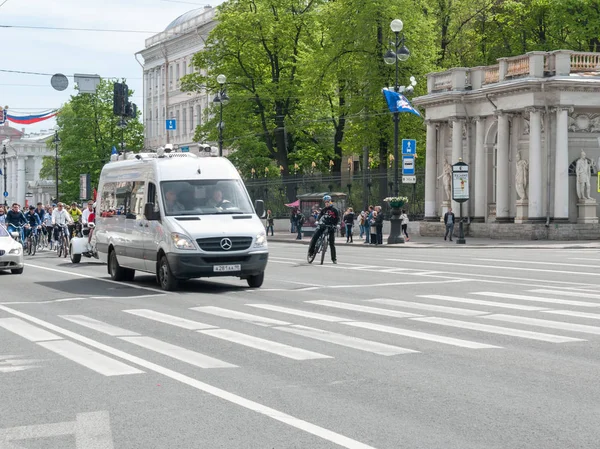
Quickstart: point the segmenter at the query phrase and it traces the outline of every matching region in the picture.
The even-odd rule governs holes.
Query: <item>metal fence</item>
[[[353,207],[355,211],[360,210],[369,205],[381,205],[387,213],[389,207],[382,200],[389,196],[393,196],[394,187],[393,182],[393,171],[385,172],[374,171],[345,173],[322,173],[282,176],[274,178],[269,177],[248,179],[244,181],[253,201],[257,199],[264,199],[266,208],[271,210],[275,218],[282,218],[289,217],[290,209],[284,205],[294,201],[298,195],[309,193],[330,192],[342,192],[348,195],[347,206]],[[410,220],[418,220],[424,218],[424,171],[417,171],[415,184],[399,184],[399,196],[406,196],[409,200],[405,207]]]

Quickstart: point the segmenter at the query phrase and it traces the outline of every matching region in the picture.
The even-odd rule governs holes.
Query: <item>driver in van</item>
[[[227,199],[223,199],[223,194],[221,190],[217,188],[213,192],[212,198],[209,201],[209,206],[216,207],[221,207],[219,208],[227,207],[226,205],[230,203]]]
[[[165,193],[165,207],[166,213],[170,214],[184,211],[185,209],[183,205],[177,201],[177,195],[176,191],[172,189],[168,189]]]

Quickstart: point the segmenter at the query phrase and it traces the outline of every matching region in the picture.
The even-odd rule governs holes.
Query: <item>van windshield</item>
[[[221,214],[252,214],[254,211],[247,194],[240,180],[197,180],[181,181],[164,181],[160,183],[165,215],[198,215]]]

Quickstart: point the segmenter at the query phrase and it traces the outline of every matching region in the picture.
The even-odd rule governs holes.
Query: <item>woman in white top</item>
[[[406,237],[406,241],[409,241],[410,239],[407,233],[407,228],[409,221],[409,219],[406,213],[406,210],[403,209],[400,217],[401,221],[402,232]]]

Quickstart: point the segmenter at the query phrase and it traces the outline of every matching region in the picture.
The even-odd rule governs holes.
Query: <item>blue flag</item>
[[[384,88],[383,93],[389,108],[390,112],[408,112],[421,117],[421,115],[410,103],[405,96],[397,92]]]
[[[118,151],[115,146],[112,147],[112,151],[111,153],[112,155],[117,154],[118,154]]]

